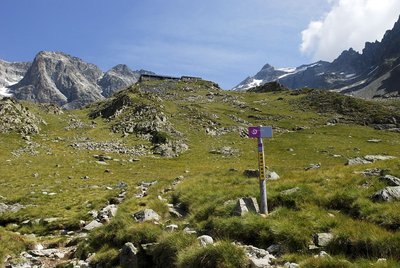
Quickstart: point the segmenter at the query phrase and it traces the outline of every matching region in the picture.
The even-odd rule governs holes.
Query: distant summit
[[[366,98],[373,98],[400,97],[400,17],[391,30],[387,30],[381,42],[367,42],[361,54],[351,48],[341,53],[341,55],[331,63],[322,61],[307,65],[303,65],[296,68],[276,69],[267,63],[256,75],[247,78],[232,89],[235,90],[244,90],[270,82],[277,81],[283,85],[291,89],[297,89],[306,87],[313,88],[328,89]],[[287,71],[283,74],[281,71]]]
[[[127,87],[137,82],[141,74],[153,74],[155,73],[143,70],[137,71],[132,71],[127,65],[121,64],[115,66],[105,73],[95,65],[84,61],[76,57],[60,52],[54,52],[42,51],[37,54],[32,63],[11,63],[0,60],[0,95],[7,96],[13,95],[18,99],[27,100],[42,103],[54,103],[68,109],[78,108],[110,96],[115,92]]]

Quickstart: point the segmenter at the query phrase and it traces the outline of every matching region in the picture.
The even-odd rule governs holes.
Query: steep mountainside
[[[7,95],[8,87],[17,83],[21,80],[32,63],[28,62],[8,62],[0,60],[0,95]]]
[[[274,76],[260,71],[256,76],[248,78],[233,89],[235,90],[247,89],[254,86],[277,80],[282,84],[292,89],[296,89],[306,87],[336,90],[341,92],[368,98],[381,97],[396,97],[400,96],[400,87],[398,86],[400,67],[400,49],[398,45],[400,42],[400,21],[397,21],[392,30],[387,31],[381,42],[367,43],[361,54],[351,49],[342,52],[340,56],[331,63],[321,61],[313,64],[301,66],[286,75],[278,75]],[[270,70],[276,70],[272,66]]]
[[[121,64],[116,66],[104,73],[94,64],[87,63],[80,59],[61,52],[43,52],[37,54],[32,63],[11,63],[0,61],[0,95],[13,95],[19,99],[43,103],[49,102],[54,103],[69,109],[82,107],[93,102],[110,96],[115,92],[125,88],[137,82],[141,74],[155,74],[146,70],[132,71],[128,66]]]
[[[67,55],[63,53],[55,52],[40,52],[35,58],[23,79],[18,83],[10,87],[11,92],[19,99],[28,100],[38,102],[45,102],[54,103],[67,108],[76,108],[98,100],[102,99],[101,89],[97,84],[97,80],[102,76],[102,71],[95,65],[86,63],[78,58]]]

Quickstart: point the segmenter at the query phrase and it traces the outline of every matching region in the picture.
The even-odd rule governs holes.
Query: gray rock
[[[397,200],[400,200],[400,186],[396,186],[392,187],[387,187],[383,189],[378,191],[371,196],[372,200],[377,201],[382,201],[389,202]]]
[[[274,244],[270,246],[266,249],[269,253],[274,254],[280,254],[282,251],[282,246],[278,244]]]
[[[400,186],[400,179],[394,176],[390,175],[386,175],[382,177],[381,176],[381,180],[385,181],[389,186]]]
[[[296,268],[300,267],[300,265],[296,263],[294,263],[286,262],[283,267],[286,268]]]
[[[382,161],[395,159],[397,157],[382,155],[367,155],[363,157],[357,157],[352,159],[348,159],[347,165],[353,165],[368,164],[372,163],[376,161]]]
[[[182,230],[186,233],[189,234],[195,234],[198,232],[188,227],[186,227]]]
[[[317,233],[313,235],[313,241],[316,246],[323,247],[327,246],[332,240],[333,238],[333,234],[329,233]]]
[[[165,228],[166,231],[172,232],[178,229],[178,225],[174,224],[169,224],[171,225],[167,225]]]
[[[368,140],[367,141],[367,142],[372,143],[379,143],[383,140],[377,139],[370,139]]]
[[[0,214],[6,212],[16,212],[20,210],[21,209],[25,208],[26,207],[18,203],[8,205],[4,203],[0,203]]]
[[[83,230],[88,231],[90,231],[96,228],[103,226],[104,225],[100,222],[96,220],[94,220],[92,221],[84,227],[83,226]]]
[[[365,158],[363,159],[367,159],[365,160],[373,162],[378,161],[382,161],[395,159],[397,157],[382,155],[367,155],[363,157]]]
[[[357,158],[348,159],[347,165],[354,165],[369,164],[372,162],[370,161],[369,161],[361,157],[355,157]]]
[[[355,172],[355,173],[362,174],[365,176],[377,176],[381,175],[382,170],[378,168],[374,168],[370,169],[367,169],[363,171],[359,172]]]
[[[239,149],[234,148],[227,146],[225,146],[223,147],[211,150],[210,153],[214,154],[218,154],[226,156],[231,156],[235,155],[239,153]]]
[[[98,214],[97,218],[100,220],[102,220],[104,218],[110,218],[115,217],[115,216],[117,212],[118,208],[115,204],[111,204],[101,209]]]
[[[249,212],[259,213],[259,207],[256,198],[252,197],[245,197],[243,198],[239,198],[237,201],[236,206],[234,210],[234,214],[240,216],[242,216]]]
[[[212,237],[207,235],[203,235],[197,238],[197,239],[199,243],[200,246],[203,247],[207,247],[205,246],[210,245],[214,244],[214,241]]]
[[[268,171],[266,172],[267,174],[266,179],[269,180],[279,180],[280,178],[280,177],[276,172],[272,171]]]
[[[132,216],[135,220],[139,222],[150,221],[158,221],[161,219],[160,217],[154,210],[150,209],[146,209],[142,210],[133,214]]]
[[[323,251],[322,250],[319,254],[315,255],[314,254],[314,258],[331,258],[331,257],[327,252]]]
[[[132,243],[128,242],[126,243],[125,243],[120,252],[120,257],[119,255],[120,262],[120,266],[123,268],[134,268],[138,267],[138,260],[137,253],[138,255],[138,250]]]
[[[271,267],[271,262],[276,258],[266,250],[262,249],[249,245],[242,245],[244,246],[240,246],[245,250],[247,256],[249,257],[250,267],[258,268],[265,267]]]
[[[250,264],[250,268],[269,268],[271,267],[270,260],[266,258],[258,258],[250,257],[249,260]]]
[[[307,167],[305,168],[306,172],[307,170],[318,169],[322,166],[321,165],[320,163],[316,164],[311,164]]]
[[[297,192],[301,190],[299,187],[293,187],[295,188],[288,189],[280,192],[281,195],[290,195]]]

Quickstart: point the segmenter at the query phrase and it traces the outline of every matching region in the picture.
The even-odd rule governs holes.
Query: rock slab
[[[242,216],[249,212],[259,213],[260,212],[258,204],[256,198],[252,197],[246,197],[242,198],[239,198],[237,201],[236,206],[234,210],[234,214],[238,216]]]

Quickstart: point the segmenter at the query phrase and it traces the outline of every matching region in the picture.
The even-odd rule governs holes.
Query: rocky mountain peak
[[[110,69],[110,71],[114,71],[123,74],[121,73],[125,74],[128,74],[134,72],[125,64],[119,64],[115,66]]]
[[[36,56],[32,64],[22,80],[17,84],[10,87],[11,91],[17,99],[21,99],[44,103],[55,103],[66,108],[72,108],[81,107],[92,102],[103,98],[100,87],[96,83],[103,72],[95,65],[86,63],[80,59],[60,52],[51,52],[41,51]]]
[[[299,66],[290,72],[282,73],[278,71],[286,71],[289,69],[276,69],[268,64],[264,65],[260,71],[254,76],[247,78],[233,89],[247,89],[261,85],[273,81],[278,81],[283,85],[292,89],[296,89],[305,87],[325,89],[330,89],[367,98],[400,96],[400,91],[398,88],[398,75],[400,72],[400,48],[398,44],[400,43],[400,16],[393,28],[387,31],[381,41],[367,42],[361,54],[351,48],[342,52],[332,63],[320,61],[312,64]]]

